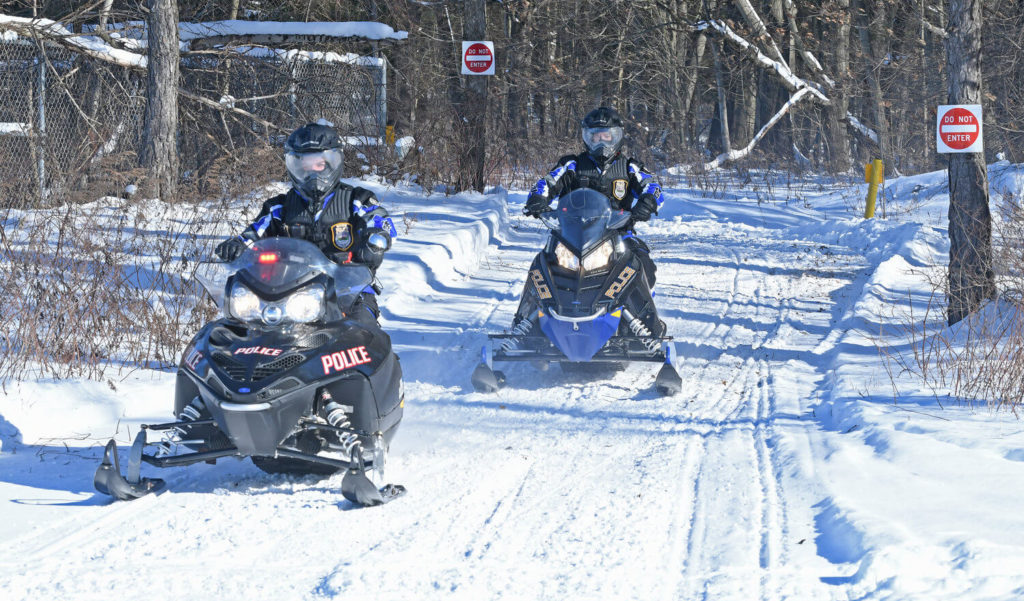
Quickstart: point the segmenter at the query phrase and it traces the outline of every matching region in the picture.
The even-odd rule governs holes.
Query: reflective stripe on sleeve
[[[280,213],[282,209],[282,205],[276,205],[270,208],[270,212],[257,220],[252,226],[253,230],[258,236],[262,237],[274,219],[281,220]]]

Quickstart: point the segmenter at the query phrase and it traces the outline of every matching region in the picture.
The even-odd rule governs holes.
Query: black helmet
[[[317,201],[335,185],[341,177],[343,168],[343,154],[339,135],[333,127],[320,123],[310,123],[299,128],[290,134],[285,144],[285,161],[289,176],[296,190],[307,200]]]
[[[602,163],[616,156],[622,147],[624,134],[622,119],[618,112],[613,108],[602,106],[588,113],[582,121],[582,134],[583,140],[591,156]]]

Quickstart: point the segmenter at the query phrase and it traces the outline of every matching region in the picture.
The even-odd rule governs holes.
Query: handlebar
[[[550,214],[556,212],[552,209],[543,213],[537,217],[545,226],[552,230],[559,229],[559,223],[557,219]]]

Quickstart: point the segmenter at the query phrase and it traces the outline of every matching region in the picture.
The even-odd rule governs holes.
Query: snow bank
[[[948,208],[948,188],[945,171],[887,181],[886,195],[908,211],[895,222],[850,220],[793,229],[795,233],[824,242],[839,242],[862,250],[870,265],[850,287],[858,292],[840,321],[842,332],[828,358],[831,385],[814,411],[824,430],[840,436],[822,438],[828,459],[819,464],[834,493],[819,515],[820,546],[838,562],[854,562],[859,567],[849,580],[851,598],[876,599],[1019,599],[1022,586],[1012,567],[1024,561],[1019,535],[1024,529],[1024,518],[1012,507],[1024,493],[1024,463],[1020,460],[1024,429],[1013,416],[959,405],[924,388],[921,382],[903,372],[894,356],[913,362],[910,327],[927,316],[941,320],[944,301],[931,282],[943,276],[949,241],[935,214]],[[991,192],[1018,196],[1024,188],[1020,166],[990,165]],[[954,344],[964,342],[953,329],[938,332]]]
[[[388,598],[661,598],[985,601],[1024,598],[1019,500],[1024,496],[1024,428],[1014,416],[948,403],[895,369],[891,378],[877,348],[907,353],[911,339],[899,326],[905,312],[921,313],[933,295],[927,274],[946,259],[944,173],[889,180],[891,218],[868,221],[856,217],[864,186],[826,182],[757,186],[734,182],[708,199],[700,189],[669,188],[660,218],[638,228],[659,261],[658,305],[677,340],[686,390],[676,398],[656,398],[643,390],[653,377],[644,366],[583,382],[512,365],[517,383],[491,397],[472,392],[467,379],[486,333],[509,324],[528,264],[545,234],[532,220],[509,218],[508,204],[522,202],[523,192],[444,196],[373,181],[349,181],[372,188],[393,216],[399,235],[381,271],[383,323],[402,359],[408,400],[406,420],[392,450],[391,465],[411,494],[383,511],[339,511],[335,479],[319,482],[263,476],[247,463],[226,462],[169,473],[174,494],[103,508],[90,483],[100,440],[112,434],[125,442],[141,422],[165,419],[172,401],[173,376],[141,371],[111,382],[37,381],[10,388],[0,399],[0,498],[9,501],[0,533],[16,557],[0,560],[0,572],[16,599],[63,596],[106,598],[142,579],[173,596],[195,596],[196,589],[226,597],[337,598],[365,593]],[[1020,167],[1004,164],[992,184],[1015,198],[1023,187]],[[225,576],[212,559],[233,554],[258,569]],[[262,569],[275,565],[282,544],[293,551],[279,573]],[[238,203],[239,212],[259,205],[255,198]]]

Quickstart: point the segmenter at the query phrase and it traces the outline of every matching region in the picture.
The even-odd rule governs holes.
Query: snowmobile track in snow
[[[197,553],[226,555],[242,546],[247,563],[276,560],[284,547],[294,551],[264,582],[260,596],[288,599],[376,596],[383,598],[592,599],[823,600],[845,598],[845,592],[820,581],[838,570],[814,551],[814,504],[822,498],[801,453],[813,425],[801,419],[824,378],[801,354],[822,355],[835,343],[826,306],[859,266],[858,258],[837,253],[835,276],[806,276],[824,260],[810,243],[798,261],[779,249],[804,242],[787,239],[784,229],[736,224],[711,213],[677,222],[668,217],[637,228],[659,266],[656,303],[678,345],[683,393],[662,399],[652,389],[657,366],[637,363],[601,378],[582,380],[563,374],[557,365],[543,373],[524,363],[507,364],[508,386],[491,396],[473,392],[468,380],[487,332],[501,332],[509,326],[532,259],[547,231],[530,220],[514,218],[505,242],[478,260],[476,269],[442,276],[428,260],[410,261],[401,277],[423,279],[423,290],[407,291],[399,281],[388,282],[383,304],[384,322],[401,356],[406,380],[406,418],[391,450],[388,479],[409,487],[407,496],[383,508],[353,511],[339,495],[341,475],[319,481],[266,476],[246,463],[223,462],[194,471],[195,483],[182,487],[186,471],[167,470],[167,494],[94,510],[88,523],[64,520],[40,533],[55,543],[21,542],[27,554],[1,567],[14,571],[31,599],[89,575],[95,561],[121,564],[106,585],[127,587],[142,577],[168,597],[194,591],[175,579]],[[31,563],[62,555],[74,557],[67,566],[30,572]],[[195,577],[211,586],[229,565],[215,562]]]

